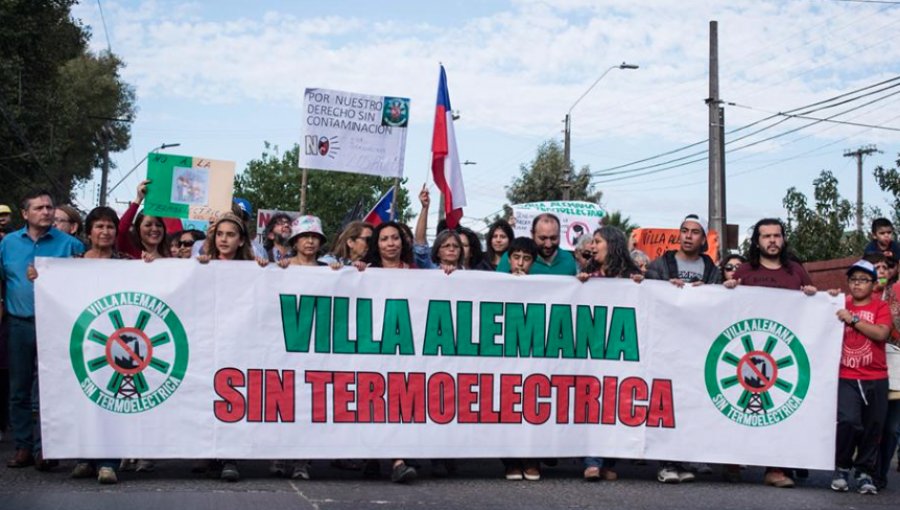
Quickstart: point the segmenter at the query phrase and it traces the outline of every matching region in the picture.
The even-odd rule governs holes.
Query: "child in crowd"
[[[538,247],[532,239],[527,237],[517,237],[510,243],[508,254],[510,269],[510,274],[518,276],[528,275],[534,262],[538,255]],[[539,460],[530,458],[503,458],[502,461],[506,469],[505,478],[512,481],[526,480],[533,481],[539,481],[541,476]]]
[[[538,254],[538,248],[535,242],[531,238],[525,237],[519,237],[514,239],[510,245],[508,252],[508,256],[510,265],[510,273],[514,275],[528,275],[533,264]]]
[[[862,494],[877,494],[877,488],[871,476],[875,474],[879,447],[879,440],[885,421],[887,406],[888,378],[885,350],[885,341],[889,338],[892,322],[889,305],[874,294],[879,275],[874,265],[866,260],[860,260],[851,266],[847,272],[850,292],[846,299],[846,307],[836,312],[837,318],[845,323],[838,389],[838,418],[836,440],[836,467],[831,485],[832,490],[843,492],[849,490],[850,470],[855,466],[857,491]],[[833,296],[838,294],[837,289],[830,291]]]
[[[900,258],[900,245],[894,239],[894,229],[892,224],[887,218],[878,218],[872,221],[871,235],[872,239],[868,245],[864,249],[864,254],[875,253],[881,253],[887,257],[895,259]]]

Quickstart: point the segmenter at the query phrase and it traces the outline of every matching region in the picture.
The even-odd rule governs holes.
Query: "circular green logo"
[[[730,420],[742,425],[754,427],[770,426],[785,420],[800,408],[809,388],[810,376],[809,360],[801,342],[789,329],[777,322],[766,319],[746,319],[729,326],[714,341],[707,355],[705,366],[705,383],[710,398],[718,410]]]
[[[90,304],[75,321],[70,340],[70,356],[74,372],[82,390],[88,398],[103,409],[117,413],[127,414],[145,412],[165,402],[179,387],[184,377],[188,361],[188,342],[182,323],[167,304],[151,295],[137,292],[123,292],[108,295]]]

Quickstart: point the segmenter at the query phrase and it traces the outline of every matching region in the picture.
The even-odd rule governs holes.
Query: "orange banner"
[[[679,243],[679,229],[650,228],[637,228],[632,231],[631,237],[633,245],[633,249],[637,249],[645,252],[652,261],[662,255],[665,251],[678,249]],[[714,261],[718,263],[718,236],[716,231],[710,231],[707,236],[708,248],[706,254],[710,256]]]

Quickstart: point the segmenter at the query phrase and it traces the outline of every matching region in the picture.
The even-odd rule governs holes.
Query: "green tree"
[[[520,165],[520,174],[507,189],[507,199],[513,204],[525,203],[529,202],[562,200],[565,181],[565,160],[563,151],[558,142],[554,140],[550,140],[540,145],[534,159],[527,165]],[[603,192],[595,190],[595,186],[590,183],[590,170],[588,166],[583,166],[581,170],[574,174],[570,192],[570,199],[574,201],[585,201],[599,204]],[[574,172],[574,165],[567,169]]]
[[[611,212],[603,218],[602,222],[604,225],[613,226],[623,231],[626,235],[627,238],[635,228],[639,228],[639,225],[632,223],[630,216],[624,216],[622,212],[618,210]]]
[[[783,200],[783,204],[788,213],[786,238],[795,254],[804,262],[845,257],[861,253],[866,239],[855,231],[847,231],[855,210],[850,201],[841,197],[838,191],[838,181],[830,171],[823,170],[818,178],[813,181],[815,202],[811,208],[806,196],[794,187],[789,188]]]
[[[249,161],[246,169],[235,177],[234,192],[236,196],[247,198],[255,208],[294,211],[299,210],[301,183],[301,172],[298,167],[298,156],[300,148],[298,144],[288,151],[280,154],[277,147],[266,142],[260,158]],[[327,238],[331,239],[340,228],[342,220],[359,202],[365,214],[393,184],[393,179],[349,173],[309,170],[308,175],[307,212],[321,218]],[[398,197],[399,220],[406,222],[410,217],[408,191],[401,185]]]
[[[877,183],[882,191],[890,193],[892,197],[891,203],[892,217],[891,219],[895,226],[900,224],[900,154],[897,159],[895,168],[886,168],[878,165],[873,172]],[[877,211],[877,216],[880,216],[880,211]]]
[[[124,63],[109,52],[96,56],[87,51],[88,30],[71,17],[70,9],[75,0],[50,0],[39,2],[23,0],[1,0],[0,5],[0,141],[0,203],[15,205],[27,189],[38,187],[49,189],[58,201],[69,201],[74,188],[88,179],[99,164],[105,139],[111,152],[125,150],[130,142],[130,123],[107,119],[131,119],[135,110],[133,88],[122,81],[119,73]]]

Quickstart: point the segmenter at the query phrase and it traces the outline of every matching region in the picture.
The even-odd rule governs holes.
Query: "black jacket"
[[[676,257],[675,258],[676,250],[671,250],[665,252],[662,256],[651,262],[648,267],[646,275],[646,279],[665,280],[669,280],[678,277],[678,271]],[[708,284],[718,284],[722,283],[722,275],[719,269],[710,257],[705,254],[700,254],[703,261],[704,269],[702,281]]]

